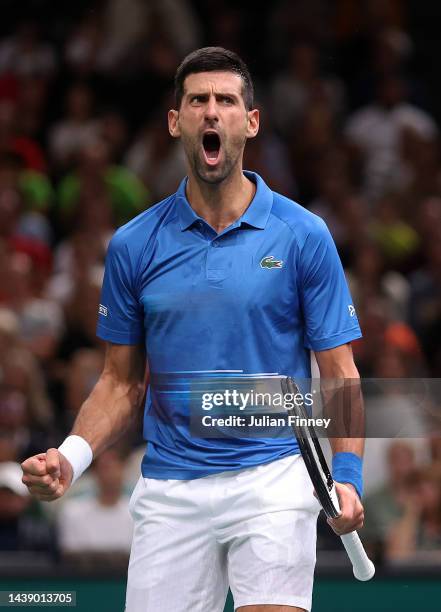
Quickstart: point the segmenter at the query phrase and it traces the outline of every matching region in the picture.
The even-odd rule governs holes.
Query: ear
[[[259,130],[260,114],[258,109],[253,109],[247,113],[248,117],[247,138],[254,138],[257,134]]]
[[[179,122],[179,111],[171,109],[168,113],[168,124],[169,132],[173,138],[177,138],[181,135],[180,131]]]

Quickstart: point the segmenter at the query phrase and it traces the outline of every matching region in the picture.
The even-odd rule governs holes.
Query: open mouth
[[[216,163],[218,160],[221,146],[220,139],[217,133],[210,132],[203,135],[203,147],[207,163],[211,165]]]

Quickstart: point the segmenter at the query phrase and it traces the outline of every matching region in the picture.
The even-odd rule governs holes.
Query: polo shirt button
[[[212,245],[215,249],[216,248],[220,245],[216,242],[213,242]]]

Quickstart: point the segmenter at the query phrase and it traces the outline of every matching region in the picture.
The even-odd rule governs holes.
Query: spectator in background
[[[375,25],[366,41],[367,60],[366,64],[356,75],[351,87],[352,101],[355,107],[359,107],[367,102],[372,102],[372,98],[375,97],[375,87],[380,79],[392,74],[404,74],[411,58],[413,50],[413,44],[408,34],[401,28],[396,25],[388,25],[384,23]],[[414,94],[419,87],[419,83],[412,79],[410,93]],[[358,53],[361,61],[362,66],[364,53]]]
[[[402,214],[400,210],[400,201],[398,197],[391,193],[386,193],[375,203],[373,219],[369,222],[369,233],[384,257],[386,265],[388,264],[395,269],[405,269],[406,264],[416,255],[420,242],[417,232],[402,218]]]
[[[360,315],[363,321],[364,331],[363,338],[355,342],[353,348],[359,370],[363,377],[396,378],[420,377],[426,374],[426,366],[420,341],[412,329],[407,323],[397,321],[393,319],[395,297],[391,300],[393,291],[397,297],[401,290],[400,283],[396,284],[392,276],[392,282],[384,296],[359,293],[358,297],[362,300],[360,304]],[[365,290],[369,292],[369,286]]]
[[[20,133],[39,142],[44,141],[44,133],[46,114],[46,108],[48,100],[48,95],[50,90],[48,82],[44,79],[33,76],[21,79],[17,99],[18,115],[20,118]]]
[[[334,77],[325,77],[321,74],[319,49],[312,42],[304,41],[293,44],[288,52],[288,64],[284,72],[278,75],[271,86],[271,107],[275,126],[281,135],[291,133],[299,127],[299,123],[307,108],[312,104],[319,102],[327,105],[333,116],[340,116],[344,109],[344,89],[339,80]]]
[[[19,329],[19,334],[22,346],[26,347],[46,366],[54,355],[58,341],[64,326],[64,317],[60,305],[42,294],[48,277],[47,269],[43,269],[27,253],[13,252],[4,253],[4,263],[3,276],[5,284],[0,291],[0,300],[15,311],[18,319]]]
[[[128,71],[125,66],[124,74],[121,78],[122,93],[118,98],[120,105],[124,107],[133,127],[137,130],[145,123],[147,117],[158,116],[158,110],[161,106],[161,101],[170,94],[170,86],[174,73],[174,67],[179,60],[176,50],[171,43],[160,24],[156,24],[156,28],[148,38],[141,40],[139,46],[133,49],[133,56],[125,63],[132,69]]]
[[[19,319],[28,306],[39,293],[41,286],[41,281],[31,258],[26,253],[14,252],[7,248],[0,254],[0,261],[4,266],[1,273],[1,278],[5,283],[0,290],[0,302],[11,308],[16,312]]]
[[[64,48],[64,58],[70,70],[77,77],[81,79],[89,77],[95,73],[99,51],[103,43],[104,35],[101,22],[101,15],[99,10],[89,10],[76,22],[72,23],[71,31]]]
[[[100,135],[102,139],[106,144],[109,150],[109,158],[115,163],[121,163],[127,147],[128,143],[128,126],[122,114],[116,109],[109,108],[100,115]]]
[[[439,139],[429,140],[411,128],[404,128],[401,134],[401,141],[400,154],[403,171],[403,176],[401,184],[397,192],[400,204],[400,213],[403,219],[412,224],[417,230],[419,227],[424,201],[429,198],[438,196],[441,192],[440,154]]]
[[[221,2],[222,10],[218,11],[216,5],[212,5],[216,8],[214,17],[211,21],[211,26],[210,39],[216,41],[217,45],[230,49],[240,54],[243,52],[242,44],[243,22],[243,15],[239,8],[232,3],[225,2]]]
[[[40,365],[31,352],[22,346],[19,336],[19,320],[13,312],[4,308],[0,308],[0,377],[1,381],[0,392],[1,403],[0,414],[0,431],[14,441],[17,454],[16,458],[20,458],[28,453],[28,448],[37,449],[50,440],[52,435],[53,416],[52,407],[47,394]]]
[[[54,50],[48,43],[42,42],[40,35],[40,25],[35,21],[22,21],[17,28],[15,33],[0,44],[0,73],[11,73],[20,77],[39,76],[37,77],[49,78],[53,77],[57,66],[56,56]]]
[[[7,189],[14,189],[19,190],[24,202],[24,206],[23,215],[33,220],[31,225],[37,225],[39,233],[38,236],[43,242],[49,243],[52,235],[52,231],[46,216],[53,199],[53,191],[51,183],[46,175],[38,171],[26,168],[25,163],[20,155],[12,151],[8,150],[4,152],[0,152],[0,190]]]
[[[161,111],[160,115],[155,113],[144,129],[138,134],[126,155],[126,166],[133,171],[149,190],[151,201],[159,201],[168,196],[170,189],[176,189],[186,172],[185,157],[183,149],[180,143],[170,137],[163,124],[165,113]]]
[[[267,184],[274,190],[285,194],[289,197],[294,197],[297,190],[295,180],[289,162],[289,151],[283,139],[279,137],[273,129],[270,123],[270,118],[266,113],[260,104],[260,116],[264,127],[259,132],[258,136],[247,143],[247,147],[244,153],[244,168],[251,168],[260,175],[266,177]]]
[[[201,39],[201,25],[198,21],[196,13],[192,3],[188,0],[154,0],[153,4],[155,16],[160,19],[161,24],[172,44],[181,57],[198,47]]]
[[[53,301],[41,298],[32,300],[20,311],[20,332],[23,345],[28,348],[35,357],[38,358],[42,366],[47,370],[55,356],[61,336],[64,330],[64,315],[60,305]]]
[[[432,236],[425,245],[426,264],[409,277],[411,290],[409,316],[411,325],[420,338],[427,358],[435,376],[441,372],[441,248],[439,234]]]
[[[96,59],[96,70],[111,75],[117,75],[126,68],[125,62],[131,50],[148,30],[150,22],[151,2],[147,3],[142,0],[108,0],[102,7],[101,27],[103,31],[102,41]]]
[[[27,256],[33,265],[35,274],[39,274],[40,281],[43,282],[51,270],[52,255],[48,244],[50,231],[50,227],[44,216],[38,213],[32,214],[25,213],[23,197],[19,190],[15,188],[0,188],[0,238],[3,242],[5,248],[11,255],[20,253]],[[8,289],[8,287],[1,287],[0,292]]]
[[[19,108],[17,102],[9,99],[0,100],[0,153],[5,154],[15,154],[20,160],[23,168],[41,173],[45,172],[47,168],[47,162],[44,153],[37,141],[28,135],[21,132],[21,121],[19,121]]]
[[[382,547],[390,531],[391,527],[397,518],[401,517],[403,510],[403,496],[409,491],[409,476],[416,468],[415,450],[410,443],[403,440],[390,443],[386,455],[386,481],[364,498],[365,512],[365,523],[361,533],[363,540],[376,555],[383,555]]]
[[[378,82],[376,89],[376,97],[374,102],[363,107],[350,116],[345,127],[345,134],[349,144],[355,153],[362,156],[364,169],[363,193],[370,199],[376,199],[382,196],[387,191],[400,189],[404,173],[404,169],[400,157],[400,148],[404,130],[411,129],[427,142],[432,142],[438,137],[438,130],[434,121],[427,113],[407,102],[406,82],[400,75],[390,74],[382,77]]]
[[[148,193],[144,185],[132,171],[121,165],[113,164],[111,159],[108,145],[102,139],[96,141],[81,149],[76,170],[63,178],[59,184],[58,191],[59,214],[64,222],[71,223],[72,219],[77,211],[76,207],[80,199],[82,191],[96,190],[102,188],[107,191],[111,204],[113,216],[117,225],[123,224],[148,206]]]
[[[64,117],[51,128],[49,135],[49,148],[53,165],[58,172],[67,170],[73,163],[82,149],[96,140],[99,134],[99,123],[94,116],[94,103],[92,90],[85,84],[80,82],[71,85],[66,94],[66,108]]]
[[[430,197],[423,200],[419,209],[418,222],[416,225],[418,232],[421,236],[423,243],[430,242],[439,237],[441,230],[441,197]]]
[[[403,509],[401,516],[390,525],[386,538],[386,546],[385,550],[386,558],[391,561],[399,561],[412,559],[419,553],[426,553],[435,552],[436,556],[435,561],[441,561],[441,477],[440,466],[428,466],[410,473],[407,477],[407,483],[401,494],[401,502]]]
[[[126,564],[129,556],[133,528],[128,506],[129,495],[124,489],[124,456],[116,447],[103,452],[94,462],[93,471],[96,484],[95,494],[68,498],[60,507],[57,523],[60,548],[64,558],[75,562],[76,567],[82,563],[94,563],[99,559],[101,568],[104,563]]]
[[[78,230],[72,234],[57,247],[55,254],[54,272],[46,288],[46,295],[61,304],[65,310],[69,311],[69,305],[74,296],[78,292],[78,288],[92,282],[101,282],[103,274],[103,264],[109,236],[104,230],[102,224],[100,223],[95,234],[90,226],[87,231]],[[100,197],[95,197],[94,203],[99,205]]]
[[[366,202],[357,192],[355,188],[350,165],[350,161],[342,147],[333,147],[326,151],[319,161],[316,181],[317,189],[317,196],[313,199],[308,208],[314,213],[323,218],[333,235],[344,266],[353,263],[352,259],[359,252],[360,244],[367,233],[368,206]]]
[[[274,7],[269,17],[269,31],[268,44],[274,63],[280,62],[292,44],[292,41],[307,38],[316,41],[321,45],[327,42],[330,30],[329,24],[332,19],[332,11],[330,3],[325,0],[281,0]]]
[[[381,298],[385,312],[392,320],[405,321],[408,313],[410,290],[409,283],[404,275],[389,267],[383,255],[372,240],[358,240],[357,248],[350,249],[353,254],[351,267],[345,270],[352,296],[358,308],[363,309],[368,305],[370,300]],[[352,236],[352,247],[354,247],[358,236]]]
[[[321,100],[308,106],[301,117],[298,129],[288,135],[293,170],[298,186],[299,200],[305,204],[309,203],[313,198],[317,197],[317,187],[321,161],[329,150],[333,148],[338,141],[337,136],[337,125],[334,117],[328,105]]]

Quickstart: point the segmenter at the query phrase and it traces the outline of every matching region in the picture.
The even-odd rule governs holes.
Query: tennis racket
[[[292,427],[308,472],[323,510],[328,518],[337,518],[340,514],[340,507],[335,485],[321,447],[314,430],[311,426],[295,424],[296,419],[292,419]],[[366,581],[374,576],[375,568],[365,551],[357,532],[353,532],[340,536],[353,567],[354,576],[359,580]],[[293,397],[301,392],[291,377],[282,378],[282,390],[284,395],[289,394]],[[287,409],[288,416],[299,417],[307,420],[309,417],[302,403],[293,402],[295,407]]]

